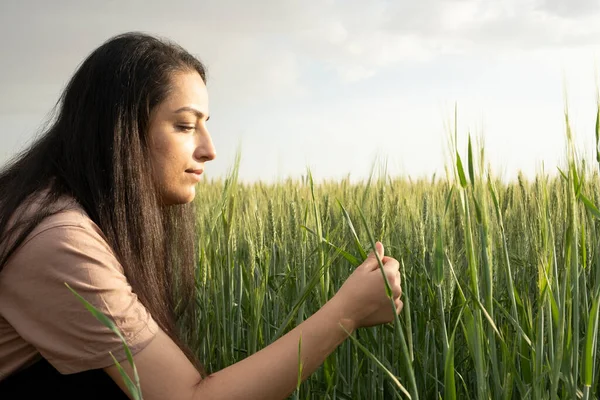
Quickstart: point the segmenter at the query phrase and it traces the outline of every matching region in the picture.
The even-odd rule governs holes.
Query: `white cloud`
[[[9,2],[0,20],[4,36],[18,36],[20,40],[4,40],[0,45],[0,51],[22,61],[2,64],[2,73],[16,80],[32,77],[37,83],[45,76],[72,71],[73,66],[96,46],[115,33],[138,29],[165,35],[195,50],[211,64],[226,68],[231,63],[236,63],[236,75],[241,62],[253,73],[254,80],[245,78],[243,73],[233,79],[239,87],[270,86],[296,90],[301,86],[285,80],[278,71],[298,74],[298,60],[309,60],[336,72],[342,81],[354,81],[372,77],[385,67],[426,62],[445,54],[479,55],[483,57],[501,57],[518,52],[549,48],[596,46],[600,43],[600,26],[597,22],[599,3],[595,0],[514,0],[506,1],[484,0],[423,0],[416,2],[374,0],[367,3],[355,0],[318,2],[291,0],[259,0],[251,2],[231,0],[168,2],[115,1],[94,3],[59,0],[50,2]],[[44,65],[35,66],[43,59]]]
[[[418,1],[350,0],[305,1],[265,0],[217,0],[172,2],[132,0],[88,2],[59,0],[53,1],[7,1],[0,13],[0,53],[6,56],[0,65],[0,118],[15,130],[39,116],[40,121],[56,100],[60,89],[86,55],[110,36],[133,29],[170,37],[197,55],[208,65],[211,100],[220,115],[210,123],[217,127],[220,158],[215,162],[229,168],[228,152],[236,138],[245,134],[253,155],[265,150],[260,143],[270,141],[259,163],[252,159],[248,167],[258,178],[271,153],[294,145],[295,152],[289,159],[299,158],[301,149],[314,156],[320,171],[342,174],[350,168],[337,157],[328,158],[328,149],[335,148],[352,155],[365,151],[352,167],[354,172],[367,170],[374,149],[357,143],[361,133],[367,132],[384,144],[408,167],[427,168],[433,155],[419,151],[437,144],[443,120],[434,103],[458,101],[464,123],[486,125],[493,156],[506,160],[500,146],[513,143],[521,160],[505,163],[535,162],[534,158],[552,152],[560,138],[560,68],[567,75],[575,127],[587,135],[588,123],[577,124],[578,117],[585,118],[595,100],[588,90],[593,83],[591,55],[600,43],[597,0],[560,1],[556,0],[422,0]],[[393,99],[375,92],[387,89],[383,77],[394,87]],[[326,103],[312,97],[323,92],[333,93]],[[299,127],[309,111],[315,124]],[[527,132],[539,129],[548,139]],[[277,103],[282,107],[275,112],[267,108]],[[554,100],[543,104],[544,95]],[[311,98],[319,107],[310,108]],[[280,137],[292,133],[295,139]],[[363,87],[363,92],[355,93],[357,87]],[[536,96],[535,90],[547,90]]]
[[[591,14],[598,14],[600,11],[600,3],[596,0],[541,0],[538,4],[538,8],[546,12],[554,14],[563,17],[572,18],[576,18],[584,16],[588,16]]]

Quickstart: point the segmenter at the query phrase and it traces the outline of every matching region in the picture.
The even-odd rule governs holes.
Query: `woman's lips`
[[[195,180],[200,181],[201,179],[201,175],[203,172],[203,170],[201,169],[198,169],[194,170],[186,170],[186,173],[191,174],[194,178]]]

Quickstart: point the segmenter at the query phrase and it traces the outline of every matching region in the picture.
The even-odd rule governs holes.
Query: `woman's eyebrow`
[[[175,111],[176,115],[177,113],[186,112],[191,112],[195,114],[199,119],[204,119],[205,115],[203,112],[196,108],[188,106],[184,106]],[[206,116],[206,120],[207,122],[210,118],[210,116]]]

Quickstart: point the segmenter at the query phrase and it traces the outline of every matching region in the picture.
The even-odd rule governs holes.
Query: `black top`
[[[21,400],[53,398],[68,400],[74,399],[81,400],[94,400],[107,399],[128,400],[129,398],[112,379],[112,378],[101,369],[89,370],[78,373],[65,375],[58,372],[47,360],[43,359],[26,368],[11,375],[0,382],[0,400]]]

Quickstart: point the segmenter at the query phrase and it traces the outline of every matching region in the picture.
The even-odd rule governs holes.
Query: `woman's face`
[[[195,185],[200,181],[205,162],[212,160],[217,156],[206,123],[209,118],[208,95],[206,87],[200,75],[196,71],[177,73],[172,78],[173,89],[167,98],[153,110],[150,121],[149,132],[150,153],[152,158],[153,173],[158,185],[162,202],[166,205],[189,203],[195,198]]]

